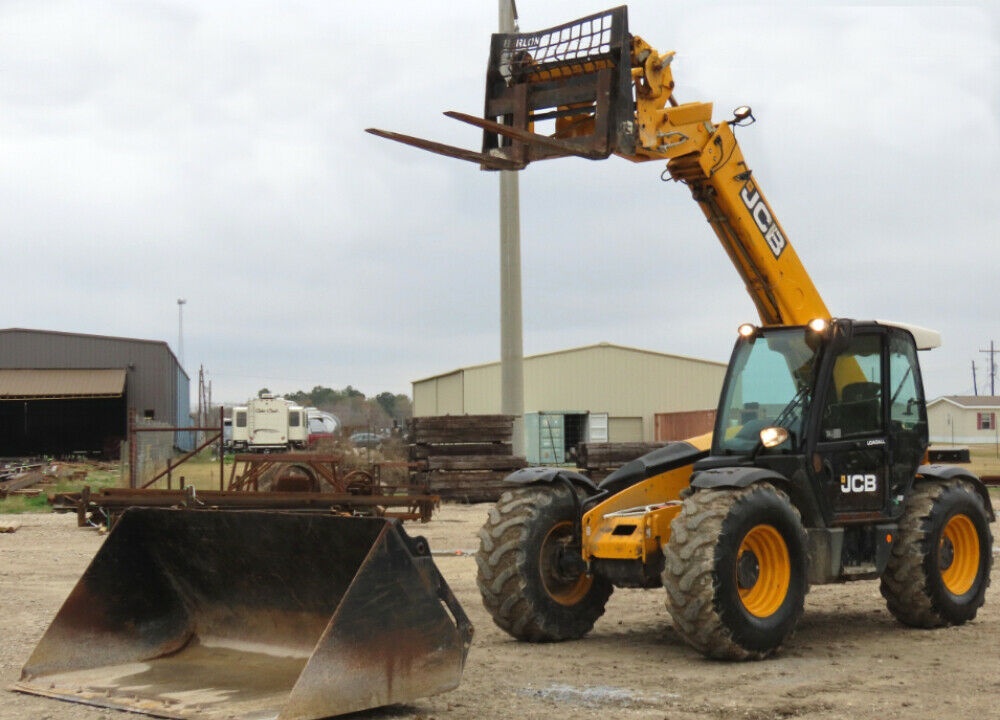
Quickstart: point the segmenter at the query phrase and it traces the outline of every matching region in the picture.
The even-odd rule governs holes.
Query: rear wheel
[[[478,566],[477,582],[485,606],[499,627],[517,639],[535,642],[559,641],[578,638],[587,633],[602,614],[613,587],[607,580],[586,573],[580,559],[577,505],[568,487],[547,485],[521,488],[505,492],[490,511],[487,521],[479,533],[480,547],[476,557]]]
[[[926,628],[961,624],[973,619],[984,602],[986,589],[989,585],[992,560],[992,540],[988,516],[983,501],[968,483],[953,481],[946,483],[928,483],[917,487],[907,499],[897,538],[881,581],[881,590],[890,611],[899,621],[907,625]]]
[[[798,512],[784,493],[765,483],[742,489],[699,491],[685,500],[681,511],[671,524],[671,537],[665,551],[665,566],[662,579],[668,595],[668,607],[678,631],[688,643],[708,657],[738,660],[763,658],[775,651],[793,631],[803,610],[804,598],[808,590],[806,537]]]

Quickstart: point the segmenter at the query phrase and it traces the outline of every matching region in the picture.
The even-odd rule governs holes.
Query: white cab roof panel
[[[942,342],[940,332],[907,323],[884,320],[876,320],[875,322],[882,325],[897,327],[909,331],[913,336],[918,350],[929,350],[941,346]]]

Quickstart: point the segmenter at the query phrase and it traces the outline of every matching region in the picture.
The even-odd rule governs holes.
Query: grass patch
[[[120,478],[119,470],[115,468],[89,468],[85,477],[74,480],[70,475],[46,477],[30,489],[41,489],[41,493],[35,496],[19,495],[11,495],[0,500],[0,514],[50,513],[49,497],[54,494],[80,492],[87,484],[93,489],[118,486]]]
[[[36,496],[15,495],[0,500],[0,514],[46,513],[50,511],[47,494],[41,493]]]
[[[971,463],[961,465],[967,467],[972,473],[978,476],[996,476],[1000,475],[1000,455],[996,445],[977,445],[969,446]]]
[[[185,486],[192,485],[198,490],[220,490],[220,475],[218,458],[212,458],[209,452],[204,452],[176,467],[171,473],[170,488],[179,489]],[[232,465],[232,456],[224,457],[223,479],[223,487],[228,486]],[[168,488],[168,482],[166,476],[157,481],[151,488],[162,489]],[[163,471],[165,467],[161,466],[156,469],[156,473]],[[150,473],[149,478],[154,475]]]

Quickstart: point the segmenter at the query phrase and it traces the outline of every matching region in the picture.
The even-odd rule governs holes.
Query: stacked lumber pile
[[[29,495],[41,494],[42,490],[31,488],[46,479],[43,471],[44,463],[12,463],[0,468],[0,498],[18,494]]]
[[[653,450],[662,447],[665,443],[624,442],[616,443],[585,443],[578,444],[576,464],[581,469],[593,480],[598,481],[619,467]]]
[[[444,500],[463,502],[492,502],[497,500],[503,489],[502,480],[512,471],[527,466],[526,459],[512,456],[513,417],[508,415],[466,415],[458,416],[417,417],[410,421],[407,440],[409,460],[418,466],[410,482],[424,488],[426,493],[440,496]]]

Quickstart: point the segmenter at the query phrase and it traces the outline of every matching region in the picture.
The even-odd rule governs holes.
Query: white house
[[[990,443],[997,443],[1000,438],[997,421],[1000,410],[1000,396],[942,396],[929,402],[927,406],[930,442],[940,444],[951,444],[968,445]]]

